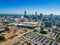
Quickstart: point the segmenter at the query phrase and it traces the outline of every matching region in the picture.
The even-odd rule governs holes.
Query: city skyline
[[[38,14],[43,13],[44,14],[48,14],[52,13],[55,14],[60,15],[60,9],[58,8],[60,8],[59,4],[60,6],[60,1],[58,0],[28,0],[30,1],[26,0],[0,0],[0,14],[24,14],[24,11],[27,11],[27,14],[35,14],[36,11],[37,13]]]

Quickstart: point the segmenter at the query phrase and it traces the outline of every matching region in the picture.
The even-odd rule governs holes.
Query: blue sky
[[[60,14],[60,0],[0,0],[0,13],[6,13],[10,14],[8,13],[13,14],[23,14],[26,9],[28,15],[29,14],[35,14],[33,13],[37,11],[39,15],[39,13],[48,14],[52,13],[55,14]]]

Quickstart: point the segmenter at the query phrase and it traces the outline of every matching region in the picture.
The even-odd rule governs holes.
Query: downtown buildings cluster
[[[60,17],[52,14],[48,15],[44,15],[41,13],[38,15],[36,11],[35,14],[30,15],[26,13],[28,12],[24,11],[24,15],[19,15],[21,14],[17,15],[19,14],[1,14],[0,19],[0,39],[1,45],[60,45],[60,19],[57,17]]]

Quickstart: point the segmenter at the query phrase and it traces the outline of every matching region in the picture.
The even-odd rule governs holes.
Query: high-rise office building
[[[42,20],[43,15],[44,14],[40,13],[40,20]]]
[[[24,17],[26,17],[26,11],[24,11]]]
[[[50,20],[52,20],[53,16],[53,14],[50,14]]]
[[[52,27],[52,25],[53,23],[49,21],[47,21],[43,24],[45,24],[45,27]]]
[[[37,12],[35,12],[35,21],[39,20],[38,19]]]
[[[37,16],[37,12],[35,12],[36,17]]]

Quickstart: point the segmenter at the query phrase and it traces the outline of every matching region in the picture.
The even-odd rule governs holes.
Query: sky
[[[0,0],[0,14],[24,14],[24,11],[27,11],[27,14],[35,14],[33,13],[38,12],[39,15],[41,13],[46,14],[51,14],[49,13],[58,14],[59,16],[60,12],[60,0]]]

